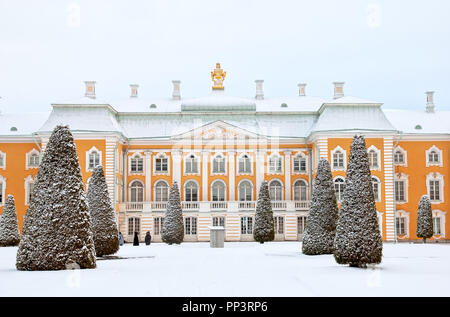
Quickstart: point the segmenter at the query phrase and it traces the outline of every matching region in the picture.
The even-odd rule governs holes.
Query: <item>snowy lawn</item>
[[[137,248],[129,244],[122,246],[117,255],[129,259],[97,260],[97,269],[62,271],[27,272],[15,270],[16,247],[0,247],[0,296],[203,296],[450,296],[450,244],[384,244],[383,261],[380,265],[366,269],[353,268],[336,264],[332,255],[316,256],[306,256],[301,253],[301,244],[297,242],[274,242],[265,244],[251,243],[225,243],[224,249],[210,249],[208,243],[186,243],[170,246],[163,244],[141,245]]]

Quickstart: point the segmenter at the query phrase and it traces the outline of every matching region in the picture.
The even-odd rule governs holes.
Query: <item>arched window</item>
[[[374,196],[375,201],[379,201],[380,199],[380,182],[378,178],[374,177],[372,177],[372,184],[373,188]]]
[[[273,155],[269,157],[269,166],[268,166],[270,174],[271,173],[281,173],[282,171],[282,158],[278,155]]]
[[[198,173],[198,159],[193,155],[191,155],[185,158],[185,173]]]
[[[188,181],[185,185],[185,195],[184,200],[189,202],[192,201],[198,201],[198,185],[193,181]]]
[[[225,159],[223,155],[219,154],[213,158],[213,173],[225,173]]]
[[[215,181],[212,185],[212,201],[225,201],[225,184],[221,181]]]
[[[274,180],[270,183],[269,187],[270,195],[271,200],[276,201],[281,201],[283,198],[283,187],[280,181],[276,180]]]
[[[369,165],[371,169],[379,168],[378,167],[378,153],[374,150],[370,150],[368,153]]]
[[[133,181],[130,185],[130,201],[133,202],[143,202],[144,191],[143,184],[139,181],[135,180],[137,181]]]
[[[238,172],[241,173],[251,174],[251,161],[248,155],[244,154],[243,156],[239,157],[239,163]]]
[[[337,177],[334,181],[334,186],[335,190],[336,198],[338,202],[341,202],[343,197],[345,186],[345,180],[341,177]]]
[[[306,201],[308,198],[308,190],[307,183],[303,180],[297,180],[294,184],[294,200],[297,201]]]
[[[333,168],[338,169],[343,169],[344,167],[344,153],[340,150],[336,150],[333,154]]]
[[[169,189],[168,184],[164,181],[160,180],[162,181],[158,181],[155,185],[155,201],[158,202],[164,202],[168,201],[168,193]]]
[[[89,153],[89,160],[88,165],[89,169],[93,169],[99,165],[100,165],[100,155],[98,151],[94,150]]]
[[[142,173],[143,171],[143,159],[140,155],[136,154],[130,160],[130,171],[133,173]]]
[[[253,193],[253,187],[251,182],[247,180],[243,180],[245,181],[240,182],[238,190],[239,190],[239,201],[252,201]]]

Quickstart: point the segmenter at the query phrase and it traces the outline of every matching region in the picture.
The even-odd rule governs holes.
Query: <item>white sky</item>
[[[219,61],[227,74],[225,83],[227,95],[255,97],[255,79],[265,79],[264,90],[266,96],[297,96],[297,82],[307,82],[307,95],[332,97],[332,81],[346,81],[345,94],[383,102],[386,108],[425,109],[425,90],[434,90],[437,109],[450,109],[450,0],[372,0],[317,0],[313,1],[285,0],[168,0],[122,1],[0,0],[0,110],[4,112],[49,111],[51,102],[78,98],[84,94],[84,80],[97,80],[97,98],[109,100],[129,97],[129,83],[139,83],[141,97],[169,97],[172,90],[171,79],[182,80],[181,92],[183,97],[196,97],[210,94],[211,84],[209,73]]]

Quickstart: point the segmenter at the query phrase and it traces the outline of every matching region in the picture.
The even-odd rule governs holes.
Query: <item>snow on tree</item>
[[[17,246],[20,241],[20,234],[18,226],[17,215],[16,211],[14,198],[12,195],[8,195],[7,197],[2,215],[0,217],[0,247],[9,246]]]
[[[171,187],[168,204],[165,217],[164,216],[161,235],[162,241],[168,243],[169,245],[173,243],[179,244],[183,241],[184,237],[184,229],[182,209],[181,204],[180,195],[177,182],[174,182]]]
[[[338,264],[349,264],[353,267],[366,267],[366,264],[374,263],[380,263],[382,258],[382,240],[377,217],[376,208],[365,140],[363,136],[355,136],[352,142],[343,198],[339,214],[334,245],[334,257]]]
[[[91,224],[96,254],[98,256],[108,255],[116,253],[119,249],[119,242],[118,229],[115,211],[112,205],[108,192],[108,190],[102,166],[97,166],[94,170],[88,186],[87,197],[87,203],[91,218]]]
[[[433,237],[433,222],[431,202],[427,195],[423,195],[420,200],[418,208],[417,219],[417,228],[416,233],[417,237],[422,238],[424,243],[426,243],[426,239]]]
[[[325,159],[320,159],[318,166],[312,196],[311,206],[308,213],[305,232],[303,237],[302,248],[302,252],[308,255],[333,254],[333,247],[336,231],[336,227],[338,216],[338,209],[332,176],[329,162]]]
[[[274,240],[275,233],[274,228],[274,221],[272,208],[268,185],[266,181],[263,181],[260,187],[256,209],[255,216],[255,221],[253,229],[253,236],[255,240],[261,243]]]
[[[44,154],[34,185],[33,193],[28,211],[25,216],[22,236],[17,253],[16,266],[18,270],[62,270],[68,268],[96,268],[96,257],[91,226],[91,220],[86,202],[83,182],[73,137],[67,126],[57,126],[51,135]]]

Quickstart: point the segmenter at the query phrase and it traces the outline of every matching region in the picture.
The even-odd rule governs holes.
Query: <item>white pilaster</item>
[[[152,163],[152,151],[145,151],[145,193],[146,191],[145,199],[147,202],[151,201],[151,187]]]
[[[176,149],[178,150],[172,150],[172,162],[173,166],[172,173],[172,182],[177,182],[181,192],[181,150]]]
[[[228,151],[228,160],[229,166],[228,170],[229,178],[229,201],[235,201],[235,153],[234,151],[230,151],[229,153]]]
[[[264,179],[265,167],[265,152],[261,150],[257,150],[256,153],[256,178],[257,194],[258,196],[260,186]]]
[[[202,153],[202,201],[208,201],[208,155],[209,157],[208,152],[204,151]]]
[[[285,182],[285,200],[289,201],[290,199],[291,201],[291,157],[292,151],[288,150],[284,151],[285,162],[284,166]]]
[[[116,138],[106,138],[105,147],[105,164],[104,169],[105,177],[108,189],[108,191],[112,204],[115,205],[114,196],[115,189],[114,178],[115,180],[114,173],[115,175],[114,156],[117,142]]]
[[[393,155],[393,137],[385,137],[383,141],[384,141],[384,148],[383,152],[384,156],[384,174],[385,196],[386,219],[385,223],[386,229],[386,241],[395,241],[395,218],[394,214],[395,210],[394,197],[394,178]]]

